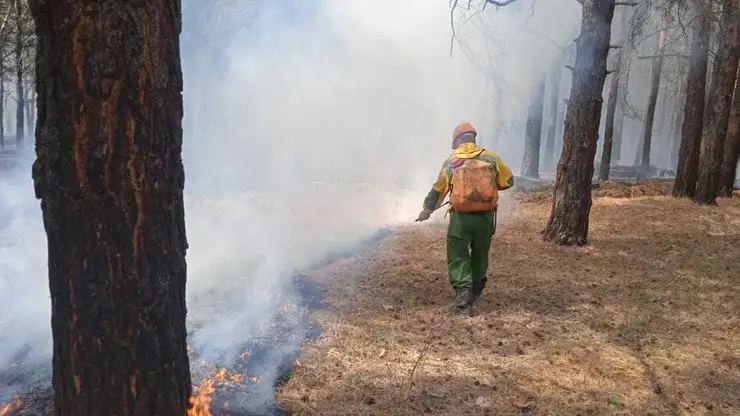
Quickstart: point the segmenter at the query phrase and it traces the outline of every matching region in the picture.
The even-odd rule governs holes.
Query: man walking
[[[499,192],[513,187],[513,176],[511,171],[495,153],[477,146],[476,141],[477,132],[470,123],[465,122],[454,128],[452,145],[453,152],[445,161],[435,183],[424,201],[423,209],[416,221],[424,221],[430,218],[431,214],[440,207],[448,192],[450,193],[450,219],[447,235],[447,263],[450,283],[456,293],[456,314],[463,316],[470,316],[474,302],[479,298],[487,282],[488,257],[492,238],[495,232]]]

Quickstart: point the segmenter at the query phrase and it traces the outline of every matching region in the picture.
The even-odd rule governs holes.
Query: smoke
[[[523,24],[531,12],[530,1],[482,13],[460,10],[454,18],[458,40],[450,57],[450,17],[448,0],[348,0],[224,1],[207,3],[185,0],[182,42],[185,109],[186,224],[189,243],[188,260],[189,341],[201,358],[214,359],[230,355],[252,339],[269,337],[275,329],[275,314],[290,294],[290,277],[311,266],[329,252],[354,246],[380,229],[412,222],[451,145],[451,131],[459,121],[470,120],[479,130],[481,144],[497,152],[517,170],[523,147],[523,125],[529,91],[559,52],[550,42],[569,45],[581,14],[575,1],[539,3],[529,25],[552,40],[526,32]],[[36,362],[48,362],[51,349],[45,239],[38,202],[33,199],[29,160],[16,173],[0,177],[0,241],[4,241],[0,255],[0,366],[10,365],[24,348],[31,346]],[[516,127],[496,137],[502,125]]]

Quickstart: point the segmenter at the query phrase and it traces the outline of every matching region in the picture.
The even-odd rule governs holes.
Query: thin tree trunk
[[[577,50],[563,139],[563,148],[558,167],[551,214],[543,236],[544,240],[564,245],[583,245],[587,243],[590,209],[592,204],[591,187],[594,170],[594,164],[602,105],[601,97],[607,72],[606,63],[610,47],[611,25],[614,14],[615,2],[611,0],[595,0],[583,3],[581,32],[575,42]]]
[[[733,101],[727,131],[724,156],[722,164],[719,196],[732,197],[732,192],[734,188],[735,179],[737,175],[737,167],[740,156],[740,64],[738,68],[733,96]]]
[[[665,30],[661,30],[658,36],[658,46],[656,56],[653,60],[651,72],[651,87],[644,127],[644,133],[642,141],[641,158],[638,178],[642,178],[646,176],[650,169],[650,162],[653,127],[658,95],[665,52]]]
[[[598,179],[601,181],[605,181],[609,179],[609,175],[612,162],[615,119],[617,100],[619,93],[619,77],[622,58],[621,52],[617,57],[616,66],[612,75],[610,89],[607,104],[603,147]]]
[[[29,136],[33,133],[34,129],[34,121],[35,113],[34,115],[35,104],[34,93],[31,80],[27,80],[27,85],[28,87],[26,92],[25,107],[26,129]]]
[[[695,25],[692,29],[692,35],[689,69],[686,81],[686,97],[685,102],[678,162],[672,195],[676,197],[694,197],[698,175],[698,167],[705,108],[704,102],[707,79],[709,42],[711,31],[707,10],[699,10],[695,20]]]
[[[532,178],[539,178],[539,165],[542,127],[546,78],[543,76],[533,90],[530,97],[526,128],[525,146],[522,167],[522,176]]]
[[[740,57],[740,17],[738,0],[724,0],[720,33],[720,44],[715,64],[713,70],[712,97],[707,108],[707,119],[702,134],[702,138],[696,194],[694,200],[699,203],[706,204],[715,204],[721,184],[721,171],[725,140],[727,133],[733,93],[737,72],[738,61]]]
[[[18,100],[16,110],[16,147],[23,147],[23,141],[25,137],[24,126],[24,106],[25,92],[23,84],[23,50],[22,3],[20,0],[16,0],[15,4],[16,14],[15,61],[16,69],[16,89]]]
[[[554,156],[556,136],[558,121],[558,115],[560,96],[560,89],[562,74],[563,63],[558,59],[551,72],[549,82],[550,86],[549,115],[548,128],[547,128],[544,160],[547,167],[551,169],[554,165]]]
[[[675,170],[677,166],[681,139],[681,124],[683,119],[684,109],[682,105],[685,102],[686,90],[686,66],[683,60],[678,62],[677,91],[674,101],[670,132],[670,146],[669,163],[670,169]],[[689,51],[688,39],[685,41],[681,52]]]
[[[180,60],[181,3],[177,0],[91,2],[84,0],[30,0],[38,41],[37,54],[38,132],[33,176],[36,195],[40,199],[48,246],[48,271],[52,305],[53,379],[56,416],[79,416],[83,415],[184,416],[192,388],[186,344],[186,242],[183,200],[184,177],[182,161],[182,78]]]

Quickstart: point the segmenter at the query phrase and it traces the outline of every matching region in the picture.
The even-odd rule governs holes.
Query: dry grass
[[[281,402],[295,415],[651,415],[740,415],[740,254],[740,201],[722,201],[719,207],[699,207],[688,201],[657,197],[597,199],[591,213],[591,246],[579,249],[553,246],[542,242],[536,233],[546,221],[548,202],[523,202],[501,223],[492,248],[490,282],[473,318],[466,320],[449,315],[452,294],[445,278],[445,228],[439,224],[408,226],[372,252],[331,265],[313,274],[326,285],[326,297],[332,308],[316,316],[325,329],[321,339],[307,345],[293,379],[278,392]]]

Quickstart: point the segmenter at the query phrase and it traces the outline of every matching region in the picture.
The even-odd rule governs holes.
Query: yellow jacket
[[[480,148],[473,142],[462,143],[445,161],[439,173],[436,181],[424,201],[424,209],[429,210],[435,210],[440,207],[450,189],[453,174],[452,163],[455,159],[469,159],[477,157],[482,160],[487,161],[493,165],[496,171],[496,179],[498,190],[505,190],[510,188],[514,185],[513,175],[510,169],[497,154],[485,149]]]

